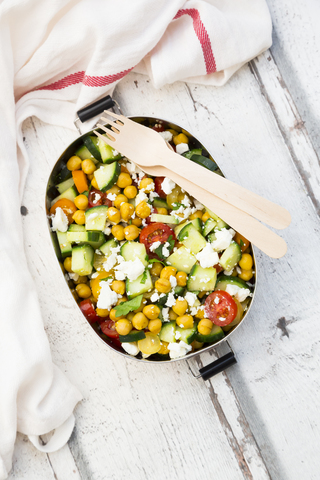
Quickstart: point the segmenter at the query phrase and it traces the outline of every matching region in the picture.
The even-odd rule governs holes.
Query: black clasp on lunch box
[[[201,378],[205,381],[209,379],[219,373],[220,373],[229,367],[237,363],[234,353],[229,343],[226,342],[230,348],[231,352],[219,358],[213,362],[206,366],[201,368],[196,376],[189,366],[190,371],[195,378]]]
[[[105,110],[107,110],[111,108],[115,105],[115,101],[109,96],[111,95],[107,95],[107,96],[83,108],[77,112],[78,117],[79,119],[82,123],[97,115],[101,113]]]

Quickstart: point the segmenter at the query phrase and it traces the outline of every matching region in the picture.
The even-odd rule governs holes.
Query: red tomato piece
[[[166,198],[166,194],[165,193],[162,189],[162,183],[165,177],[157,177],[154,179],[155,187],[155,192],[162,198]]]
[[[215,268],[218,275],[222,270],[223,272],[223,269],[219,263],[218,263],[212,267]]]
[[[86,318],[91,324],[100,320],[100,318],[96,313],[94,306],[90,299],[85,299],[79,303],[80,308],[82,312]]]
[[[139,239],[140,243],[144,243],[148,254],[154,255],[150,248],[153,243],[158,242],[165,243],[171,235],[174,242],[176,239],[175,234],[173,230],[167,225],[163,223],[155,222],[157,223],[150,223],[147,227],[143,228],[140,234],[140,238]]]
[[[157,123],[151,128],[154,130],[158,132],[163,132],[165,129],[163,124],[161,123]]]
[[[89,193],[88,198],[88,207],[91,208],[97,206],[103,205],[105,195],[102,191],[92,188]]]
[[[115,322],[110,319],[107,319],[100,322],[100,327],[102,332],[107,336],[114,339],[119,338],[119,335],[115,328]]]
[[[205,302],[205,316],[209,319],[216,325],[221,326],[225,326],[231,323],[235,318],[237,314],[237,305],[236,303],[230,294],[221,290],[217,290],[219,291],[215,291],[208,296]]]

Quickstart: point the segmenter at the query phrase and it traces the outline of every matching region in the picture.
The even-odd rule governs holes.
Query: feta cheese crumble
[[[174,293],[173,292],[169,292],[168,297],[166,303],[166,305],[167,307],[171,307],[175,305],[176,304],[176,300],[174,296]]]
[[[154,303],[158,301],[159,299],[160,298],[158,293],[156,291],[150,298],[151,302]]]
[[[169,278],[170,284],[171,284],[171,288],[175,288],[177,285],[177,280],[175,276],[171,275]]]
[[[155,242],[149,247],[149,248],[151,252],[154,252],[161,244],[161,242],[159,241]]]
[[[122,347],[129,355],[136,356],[139,352],[140,351],[138,347],[137,342],[125,342],[121,344]]]
[[[64,212],[60,207],[57,207],[54,215],[52,217],[51,215],[52,222],[52,226],[51,230],[54,231],[66,232],[68,228],[68,218]]]
[[[170,249],[169,251],[170,245],[168,242],[166,242],[163,247],[162,250],[162,254],[164,257],[168,257],[170,254]]]
[[[186,354],[192,350],[192,346],[185,343],[184,341],[180,341],[180,342],[173,343],[169,343],[167,347],[169,351],[169,355],[171,359],[178,358],[185,356]]]
[[[118,266],[115,267],[115,276],[116,280],[123,280],[127,277],[130,281],[132,281],[136,280],[139,276],[143,274],[145,267],[141,260],[137,258],[133,261],[125,261],[121,262]]]
[[[228,284],[226,288],[226,292],[235,297],[239,302],[243,302],[248,296],[252,296],[252,294],[249,289],[239,287],[236,285]]]
[[[232,229],[228,229],[224,228],[220,230],[215,230],[215,234],[216,238],[211,244],[214,250],[218,252],[224,250],[229,247],[230,244],[234,235],[235,235],[235,231]]]
[[[177,185],[172,180],[167,177],[165,177],[161,185],[161,187],[163,191],[166,195],[169,195],[175,187]]]
[[[112,306],[113,306],[117,303],[118,299],[118,294],[111,289],[109,283],[109,281],[102,281],[100,282],[101,288],[100,293],[98,298],[97,307],[97,308],[111,310]]]
[[[218,253],[214,251],[212,244],[208,243],[207,243],[205,247],[196,255],[196,259],[199,261],[200,265],[202,268],[206,268],[213,267],[213,265],[215,265],[219,262],[219,258]]]
[[[185,297],[184,297],[190,307],[193,307],[197,299],[197,295],[193,293],[188,291],[185,295]]]
[[[184,153],[189,150],[189,148],[188,144],[184,143],[179,143],[181,144],[176,145],[176,153],[180,154],[180,155]]]
[[[164,132],[158,132],[161,137],[162,135],[162,137],[165,141],[169,142],[171,141],[173,136],[171,132],[167,131],[162,131]]]

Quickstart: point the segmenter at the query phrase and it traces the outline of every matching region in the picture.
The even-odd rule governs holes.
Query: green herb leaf
[[[182,206],[184,205],[180,203],[173,203],[171,207],[172,207],[172,210],[177,210]]]
[[[157,263],[155,262],[160,263],[165,266],[165,263],[164,263],[157,259],[149,259],[148,262],[149,260],[149,264],[155,263]]]
[[[147,255],[146,254],[145,259],[148,263],[149,261],[149,256]]]
[[[114,279],[113,278],[112,276],[107,276],[109,277],[106,277],[102,279],[99,280],[101,281],[105,281],[110,279]]]
[[[244,243],[242,239],[240,239],[240,245],[241,247],[244,246]]]
[[[163,255],[163,248],[165,243],[169,243],[170,249],[169,247],[170,254],[174,246],[175,241],[173,239],[172,235],[170,235],[169,238],[156,249],[155,248],[154,253],[162,260],[163,260],[167,257]]]
[[[124,316],[128,314],[128,313],[137,309],[140,307],[143,296],[144,295],[139,295],[133,299],[122,303],[115,307],[116,313],[116,317]]]
[[[141,279],[140,283],[145,284],[145,283],[147,279],[147,270],[145,270]]]

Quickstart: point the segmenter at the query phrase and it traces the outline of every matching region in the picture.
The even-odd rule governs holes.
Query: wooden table
[[[281,260],[273,260],[258,252],[259,281],[254,305],[247,320],[230,340],[239,364],[206,382],[193,378],[189,368],[194,371],[213,360],[214,354],[204,354],[198,362],[192,359],[163,366],[141,364],[123,358],[103,346],[87,328],[84,318],[71,298],[53,254],[44,215],[44,195],[47,176],[61,152],[76,136],[74,132],[42,123],[34,117],[24,124],[25,142],[32,161],[23,203],[25,244],[30,268],[38,288],[42,311],[55,362],[81,391],[85,399],[76,408],[76,427],[68,445],[56,453],[47,455],[38,452],[22,434],[17,437],[13,469],[9,480],[103,480],[247,479],[304,480],[319,479],[319,332],[319,201],[320,102],[319,87],[320,67],[317,50],[320,46],[319,30],[316,23],[319,19],[318,0],[268,0],[274,23],[274,45],[270,50],[240,70],[224,88],[217,88],[181,83],[155,90],[146,77],[131,72],[117,87],[114,95],[126,114],[157,115],[184,125],[198,136],[213,154],[229,178],[281,204],[290,210],[293,218],[292,225],[281,233],[289,245],[288,254]]]

